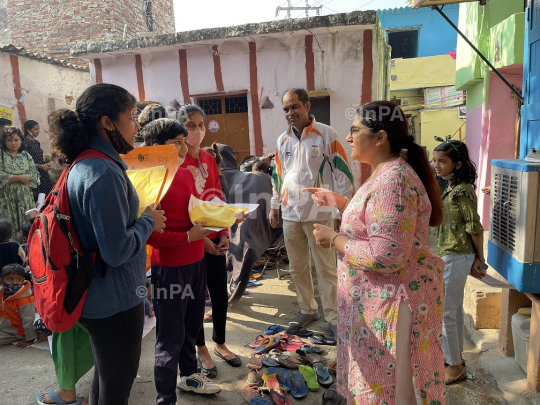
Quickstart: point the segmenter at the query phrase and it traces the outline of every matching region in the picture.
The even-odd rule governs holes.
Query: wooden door
[[[230,146],[233,150],[239,163],[242,159],[250,154],[249,125],[249,121],[247,101],[247,95],[238,95],[236,96],[225,97],[203,98],[198,100],[199,105],[204,111],[206,115],[206,134],[202,146],[210,146],[214,142],[225,144]]]
[[[520,146],[520,157],[524,158],[532,148],[540,149],[540,0],[529,0],[529,7],[527,11],[524,68],[524,84],[523,88],[524,98],[524,105],[522,108],[522,130]]]

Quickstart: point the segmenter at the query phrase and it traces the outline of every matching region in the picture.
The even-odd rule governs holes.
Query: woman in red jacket
[[[239,367],[241,363],[241,358],[229,350],[225,344],[227,310],[228,306],[227,273],[225,253],[229,248],[229,237],[228,228],[219,232],[208,235],[204,240],[205,258],[207,273],[207,283],[212,303],[213,339],[215,343],[214,354],[224,360],[233,367]],[[183,124],[188,130],[188,136],[187,141],[188,153],[182,167],[187,169],[192,173],[197,191],[201,195],[200,200],[209,201],[215,197],[224,200],[219,180],[219,173],[214,157],[199,147],[205,135],[205,115],[202,109],[195,105],[188,104],[181,107],[177,112],[177,120]],[[213,378],[217,376],[217,369],[211,357],[205,344],[204,328],[202,327],[196,343],[200,362],[200,370],[209,377]]]
[[[204,257],[204,238],[211,232],[202,229],[203,223],[193,226],[189,217],[188,205],[191,195],[199,196],[191,174],[187,169],[179,168],[168,191],[161,201],[161,209],[171,212],[167,215],[167,228],[161,233],[153,232],[148,240],[148,244],[153,247],[151,262],[154,307],[156,318],[155,381],[157,393],[157,404],[176,404],[176,386],[178,370],[180,368],[180,380],[177,387],[182,391],[190,391],[200,394],[214,394],[220,391],[219,386],[211,383],[202,374],[198,374],[195,343],[201,329],[203,320],[206,284],[206,273]],[[153,121],[144,127],[141,133],[147,146],[173,144],[177,147],[180,165],[187,155],[186,141],[187,131],[184,126],[172,119],[163,118]]]

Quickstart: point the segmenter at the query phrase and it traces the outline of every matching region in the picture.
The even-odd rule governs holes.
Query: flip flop
[[[331,387],[326,390],[322,397],[323,399],[323,405],[346,405],[346,400],[338,394],[336,384],[333,384]]]
[[[296,399],[301,399],[306,397],[308,393],[308,389],[306,381],[303,376],[299,373],[293,373],[291,377],[292,386],[291,395]]]
[[[270,386],[268,385],[268,381],[271,380],[270,383],[274,385],[273,381],[276,381],[276,383],[279,389],[279,383],[278,383],[276,378],[277,374],[277,372],[274,374],[269,374],[266,370],[262,375],[262,379],[260,383],[259,384],[259,389],[262,391],[268,391],[270,390]],[[278,369],[273,368],[276,370]]]
[[[262,358],[263,356],[256,354],[252,354],[251,358],[250,359],[247,364],[247,366],[248,368],[257,370],[261,369],[263,365],[262,362]]]
[[[213,317],[212,310],[208,311],[204,314],[203,322],[205,323],[214,321],[213,320]]]
[[[306,353],[307,354],[319,354],[323,352],[323,349],[319,347],[315,346],[308,345],[304,345],[298,349]]]
[[[311,365],[318,362],[321,362],[321,357],[317,354],[307,354],[301,350],[297,350],[295,353],[299,355],[299,359],[301,360],[304,365]]]
[[[281,388],[288,392],[292,390],[292,371],[288,369],[284,368],[279,368],[278,371],[277,375],[277,379],[279,383]]]
[[[321,363],[314,363],[312,366],[317,376],[317,381],[321,386],[326,387],[330,387],[333,383],[333,379],[330,374],[328,367],[325,366]]]
[[[249,282],[248,280],[247,287],[252,288],[262,285],[263,284],[257,281],[250,280]]]
[[[289,399],[283,391],[276,391],[271,389],[270,392],[271,397],[275,405],[290,405],[290,401]]]
[[[336,339],[332,338],[329,338],[323,335],[315,335],[313,336],[308,338],[308,341],[313,344],[322,345],[336,345],[337,343]]]
[[[269,351],[276,347],[279,343],[280,339],[279,337],[267,337],[262,340],[260,345],[256,348],[254,349],[254,353],[257,354],[261,354]]]
[[[335,375],[337,371],[337,361],[333,361],[333,362],[329,364],[328,368],[330,373]]]
[[[258,386],[261,380],[262,380],[261,376],[258,372],[257,370],[253,369],[249,371],[247,379],[247,382],[249,385],[253,385]]]
[[[262,394],[258,388],[248,384],[242,390],[242,396],[245,401],[249,404],[251,403],[252,398],[256,398],[257,397],[261,398]]]
[[[283,392],[281,388],[278,380],[272,375],[267,378],[265,382],[270,392],[272,399],[276,405],[290,405],[290,402],[286,395],[286,392]]]
[[[273,405],[271,402],[266,399],[262,397],[253,397],[250,402],[250,405]]]
[[[299,371],[302,375],[306,381],[307,385],[309,391],[318,391],[320,387],[318,382],[316,373],[312,367],[308,366],[301,365],[303,366],[299,366]]]
[[[294,335],[290,336],[286,334],[284,334],[281,339],[280,345],[280,349],[283,351],[293,352],[294,351],[301,348],[305,344],[299,337]]]
[[[288,369],[296,369],[301,365],[304,363],[299,359],[299,357],[293,354],[286,353],[282,353],[282,354],[277,356],[277,360],[281,366],[282,366]]]
[[[260,335],[258,335],[255,340],[248,345],[249,347],[254,349],[255,348],[259,346],[262,341],[266,336]]]
[[[313,335],[313,332],[306,329],[307,328],[295,326],[288,329],[287,330],[287,334],[291,335],[295,335],[301,337],[309,337]]]
[[[284,330],[284,327],[281,325],[279,325],[275,324],[277,325],[272,325],[265,330],[264,333],[266,335],[274,335]]]
[[[59,397],[55,392],[54,390],[51,390],[47,393],[51,399],[56,402],[49,404],[41,401],[40,399],[44,392],[40,392],[36,397],[36,401],[38,405],[80,405],[85,401],[85,397],[76,397],[76,400],[73,402],[66,402]]]
[[[278,360],[278,354],[276,354],[281,352],[272,350],[271,352],[262,356],[262,364],[268,367],[276,367],[280,366],[280,364]]]

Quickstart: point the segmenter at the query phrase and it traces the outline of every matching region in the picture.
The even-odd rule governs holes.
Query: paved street
[[[246,364],[251,351],[246,345],[268,325],[277,323],[286,325],[298,310],[291,283],[290,276],[278,281],[275,270],[267,272],[262,281],[264,285],[252,290],[254,294],[242,298],[238,305],[230,308],[228,328],[228,344],[231,349],[240,355]],[[20,350],[13,346],[0,348],[1,365],[0,370],[1,404],[28,405],[36,404],[35,397],[38,392],[56,387],[56,383],[52,360],[48,351],[31,348]],[[469,343],[464,356],[474,379],[451,387],[448,391],[448,405],[473,404],[477,405],[500,404],[529,404],[529,401],[509,402],[504,399],[501,391],[496,388],[489,373],[480,366],[482,353]],[[191,394],[180,394],[178,403],[187,405],[202,404],[238,405],[244,403],[240,393],[244,385],[248,369],[244,366],[235,369],[220,361],[216,360],[219,372],[215,381],[221,385],[223,391],[217,396],[204,397]],[[151,405],[155,403],[155,391],[153,381],[153,353],[156,333],[152,332],[143,339],[143,350],[138,377],[135,382],[131,396],[130,405]],[[322,389],[317,393],[309,393],[307,398],[301,401],[290,400],[292,404],[321,405]],[[92,373],[91,371],[77,385],[79,394],[88,396]],[[325,323],[320,321],[310,326],[314,330],[325,332]],[[335,350],[332,346],[324,357],[329,362],[333,361]],[[205,324],[207,336],[211,336],[210,324]],[[209,348],[212,353],[214,345],[210,344]]]

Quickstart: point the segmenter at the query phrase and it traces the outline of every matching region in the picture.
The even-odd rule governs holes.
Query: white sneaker
[[[181,391],[188,391],[193,392],[199,394],[208,395],[220,393],[221,389],[218,385],[211,382],[204,374],[200,373],[196,373],[186,377],[181,377],[178,383],[178,389]]]

